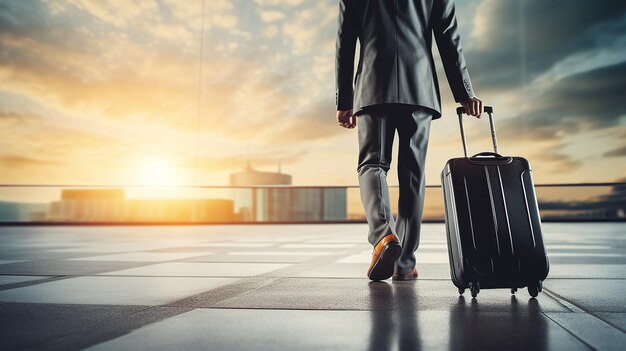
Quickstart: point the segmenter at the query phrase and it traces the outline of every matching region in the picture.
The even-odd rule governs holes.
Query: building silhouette
[[[253,169],[250,163],[248,163],[243,171],[231,174],[230,177],[230,186],[248,186],[271,185],[292,185],[292,176],[287,174],[282,173],[279,166],[278,172],[266,172]]]
[[[228,199],[126,199],[124,189],[64,189],[61,194],[61,200],[52,202],[47,217],[49,221],[72,222],[232,222],[235,218],[233,210],[233,201]]]
[[[235,197],[235,207],[239,209],[239,214],[242,220],[278,222],[289,221],[338,221],[347,219],[347,187],[335,187],[329,188],[292,186],[292,176],[281,172],[280,164],[277,172],[266,172],[256,170],[248,163],[244,170],[230,175],[230,186],[238,186],[251,187],[251,200],[247,206],[238,204],[243,203],[249,198],[249,194],[239,193],[239,197]]]

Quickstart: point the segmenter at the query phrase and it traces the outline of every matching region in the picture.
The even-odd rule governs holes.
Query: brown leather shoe
[[[416,280],[418,276],[418,274],[416,270],[416,268],[414,268],[412,272],[403,274],[398,273],[394,273],[392,279],[394,281],[407,281]]]
[[[393,234],[388,234],[379,241],[379,243],[375,246],[370,266],[367,272],[368,278],[375,281],[389,279],[393,274],[395,262],[399,257],[401,253],[401,247],[398,238]]]

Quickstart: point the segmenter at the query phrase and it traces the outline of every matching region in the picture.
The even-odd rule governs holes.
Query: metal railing
[[[265,186],[176,186],[110,185],[66,185],[6,184],[0,186],[0,224],[194,224],[227,223],[241,224],[250,223],[340,223],[365,222],[358,186],[295,186],[287,185]],[[626,221],[626,182],[609,183],[541,184],[536,185],[537,196],[543,221]],[[443,222],[443,201],[440,185],[426,186],[424,217],[425,222]],[[397,213],[398,186],[390,186],[389,192],[392,199],[392,212]]]

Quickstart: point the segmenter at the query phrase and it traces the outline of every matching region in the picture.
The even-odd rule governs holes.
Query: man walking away
[[[453,0],[340,0],[336,46],[336,100],[338,125],[347,128],[358,128],[359,152],[357,168],[361,198],[369,227],[368,240],[374,247],[371,263],[366,275],[372,280],[383,280],[391,277],[395,280],[415,280],[417,276],[415,252],[419,244],[425,185],[424,170],[431,120],[441,117],[441,100],[431,48],[434,36],[454,99],[464,107],[469,115],[480,117],[483,102],[475,96],[463,54],[458,31]],[[396,129],[399,139],[397,169],[399,181],[399,199],[397,221],[392,216],[386,177],[392,158],[391,152]],[[357,38],[360,43],[360,56],[355,76],[354,63]]]

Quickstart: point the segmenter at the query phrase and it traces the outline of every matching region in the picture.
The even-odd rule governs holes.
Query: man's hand
[[[483,111],[483,103],[479,98],[475,97],[471,97],[465,101],[461,101],[460,104],[464,107],[466,114],[479,118]]]
[[[337,121],[339,125],[345,128],[352,129],[356,127],[356,119],[357,117],[353,115],[353,111],[354,110],[350,109],[349,110],[341,111],[337,111]]]

